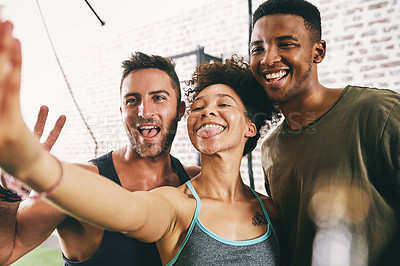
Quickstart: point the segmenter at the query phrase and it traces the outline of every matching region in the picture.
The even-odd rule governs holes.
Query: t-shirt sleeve
[[[385,158],[386,163],[389,168],[389,172],[393,173],[393,184],[395,187],[398,195],[400,198],[400,102],[398,101],[394,106],[390,112],[386,120],[381,136],[381,149]]]

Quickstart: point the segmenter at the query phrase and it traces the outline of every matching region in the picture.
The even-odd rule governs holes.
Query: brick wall
[[[151,23],[144,25],[132,25],[106,30],[92,42],[73,49],[61,55],[61,61],[82,111],[99,143],[98,156],[126,144],[125,133],[120,121],[119,108],[119,87],[121,71],[120,62],[128,57],[132,51],[140,51],[167,56],[175,55],[195,50],[198,45],[205,47],[205,53],[215,56],[226,58],[235,53],[247,57],[248,31],[248,11],[247,0],[219,0],[209,2],[205,5],[165,19],[153,18]],[[396,0],[361,0],[357,1],[322,0],[313,2],[321,9],[323,24],[323,37],[327,42],[327,57],[319,68],[321,82],[328,87],[342,87],[348,84],[355,84],[385,88],[391,88],[399,91],[400,86],[400,3]],[[66,88],[58,97],[58,109],[67,115],[68,119],[67,125],[59,142],[54,149],[55,154],[67,161],[82,162],[94,157],[94,144],[71,100]],[[179,158],[185,164],[192,165],[197,163],[197,155],[187,138],[185,121],[182,120],[171,153]],[[196,64],[196,56],[175,59],[178,74],[182,80],[188,79]],[[257,191],[263,192],[263,176],[260,161],[260,147],[253,152],[253,169]],[[242,172],[244,178],[248,183],[247,160],[243,160]],[[263,1],[253,1],[253,10]]]
[[[348,1],[342,0],[320,0],[320,10],[322,15],[323,27],[323,38],[327,40],[327,56],[323,64],[321,64],[320,78],[322,83],[331,86],[342,86],[345,84],[355,84],[383,88],[389,88],[399,92],[400,90],[400,10],[400,4],[398,0],[379,0],[375,1],[371,0]]]

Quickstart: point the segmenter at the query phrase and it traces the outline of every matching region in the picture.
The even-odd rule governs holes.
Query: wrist
[[[57,189],[63,179],[63,164],[54,156],[43,150],[43,151],[31,166],[26,168],[23,173],[20,173],[19,179],[23,181],[37,192],[32,195],[29,195],[29,191],[11,176],[5,173],[2,177],[7,185],[7,189],[0,185],[0,201],[13,202],[17,202],[29,198],[33,200],[40,200],[49,196]],[[57,172],[58,172],[58,177],[50,187],[48,187]],[[57,164],[58,170],[54,166],[54,160]],[[45,173],[43,176],[43,169],[48,169]],[[27,177],[21,177],[25,175]],[[10,187],[13,190],[9,190]]]
[[[12,171],[7,171],[13,176],[18,177],[16,178],[24,183],[29,180],[31,175],[35,170],[40,165],[47,153],[43,148],[42,145],[38,142],[37,137],[29,132],[29,137],[22,139],[19,146],[16,150],[15,154],[13,156],[18,159],[12,166]]]
[[[59,168],[59,172],[57,180],[54,182],[52,186],[48,188],[44,191],[40,193],[29,197],[30,198],[35,200],[39,200],[45,198],[46,198],[53,194],[55,190],[59,187],[63,179],[64,175],[64,170],[62,162],[60,161],[54,156],[50,154],[49,154],[52,158],[54,160],[57,162]]]
[[[35,195],[28,197],[36,200],[41,199],[50,195],[60,184],[63,178],[63,166],[61,162],[55,157],[43,149],[38,156],[38,157],[29,167],[25,168],[23,173],[20,173],[22,177],[17,177],[31,189],[35,191],[39,195]]]
[[[30,169],[42,155],[43,151],[43,148],[39,142],[37,137],[33,134],[26,128],[21,128],[20,131],[15,134],[11,137],[5,138],[5,140],[0,140],[0,158],[1,166],[6,172],[12,176],[17,177],[20,181],[25,182],[25,178],[29,175]]]

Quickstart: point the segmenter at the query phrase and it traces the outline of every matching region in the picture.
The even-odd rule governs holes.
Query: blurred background
[[[182,82],[189,79],[196,65],[205,60],[223,60],[235,53],[248,58],[249,26],[249,14],[264,1],[256,0],[149,0],[145,1],[131,0],[94,0],[88,1],[97,14],[98,19],[84,0],[63,1],[59,0],[0,0],[3,7],[2,15],[14,23],[16,36],[22,40],[23,64],[23,74],[21,99],[24,118],[29,126],[33,126],[40,106],[44,104],[50,106],[49,129],[61,113],[67,115],[67,124],[52,151],[57,157],[70,162],[84,162],[120,147],[127,142],[119,113],[119,89],[121,73],[121,61],[127,59],[132,52],[137,51],[174,58],[178,75]],[[398,0],[312,0],[322,13],[323,39],[327,40],[327,56],[319,68],[319,77],[322,84],[328,87],[343,87],[349,84],[375,87],[400,91],[400,4]],[[185,120],[180,123],[171,153],[187,165],[197,165],[197,154],[188,140]],[[260,146],[249,157],[243,158],[242,173],[246,183],[252,180],[257,191],[265,193],[261,165]],[[55,49],[69,85],[68,87],[52,50],[39,10],[41,10]],[[106,23],[103,27],[99,18]],[[75,105],[71,92],[75,98]]]

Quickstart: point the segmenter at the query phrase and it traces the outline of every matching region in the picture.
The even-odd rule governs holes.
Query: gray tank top
[[[216,265],[279,265],[279,246],[277,238],[269,217],[262,201],[254,191],[250,188],[252,192],[259,201],[261,205],[265,217],[268,222],[268,231],[263,235],[254,239],[239,241],[228,240],[217,235],[212,232],[203,225],[199,219],[199,215],[201,203],[200,199],[190,181],[187,181],[186,184],[192,193],[196,200],[196,208],[193,219],[190,225],[186,236],[180,248],[175,256],[166,266],[172,265],[183,266],[194,265],[198,266],[203,265],[207,266]]]

